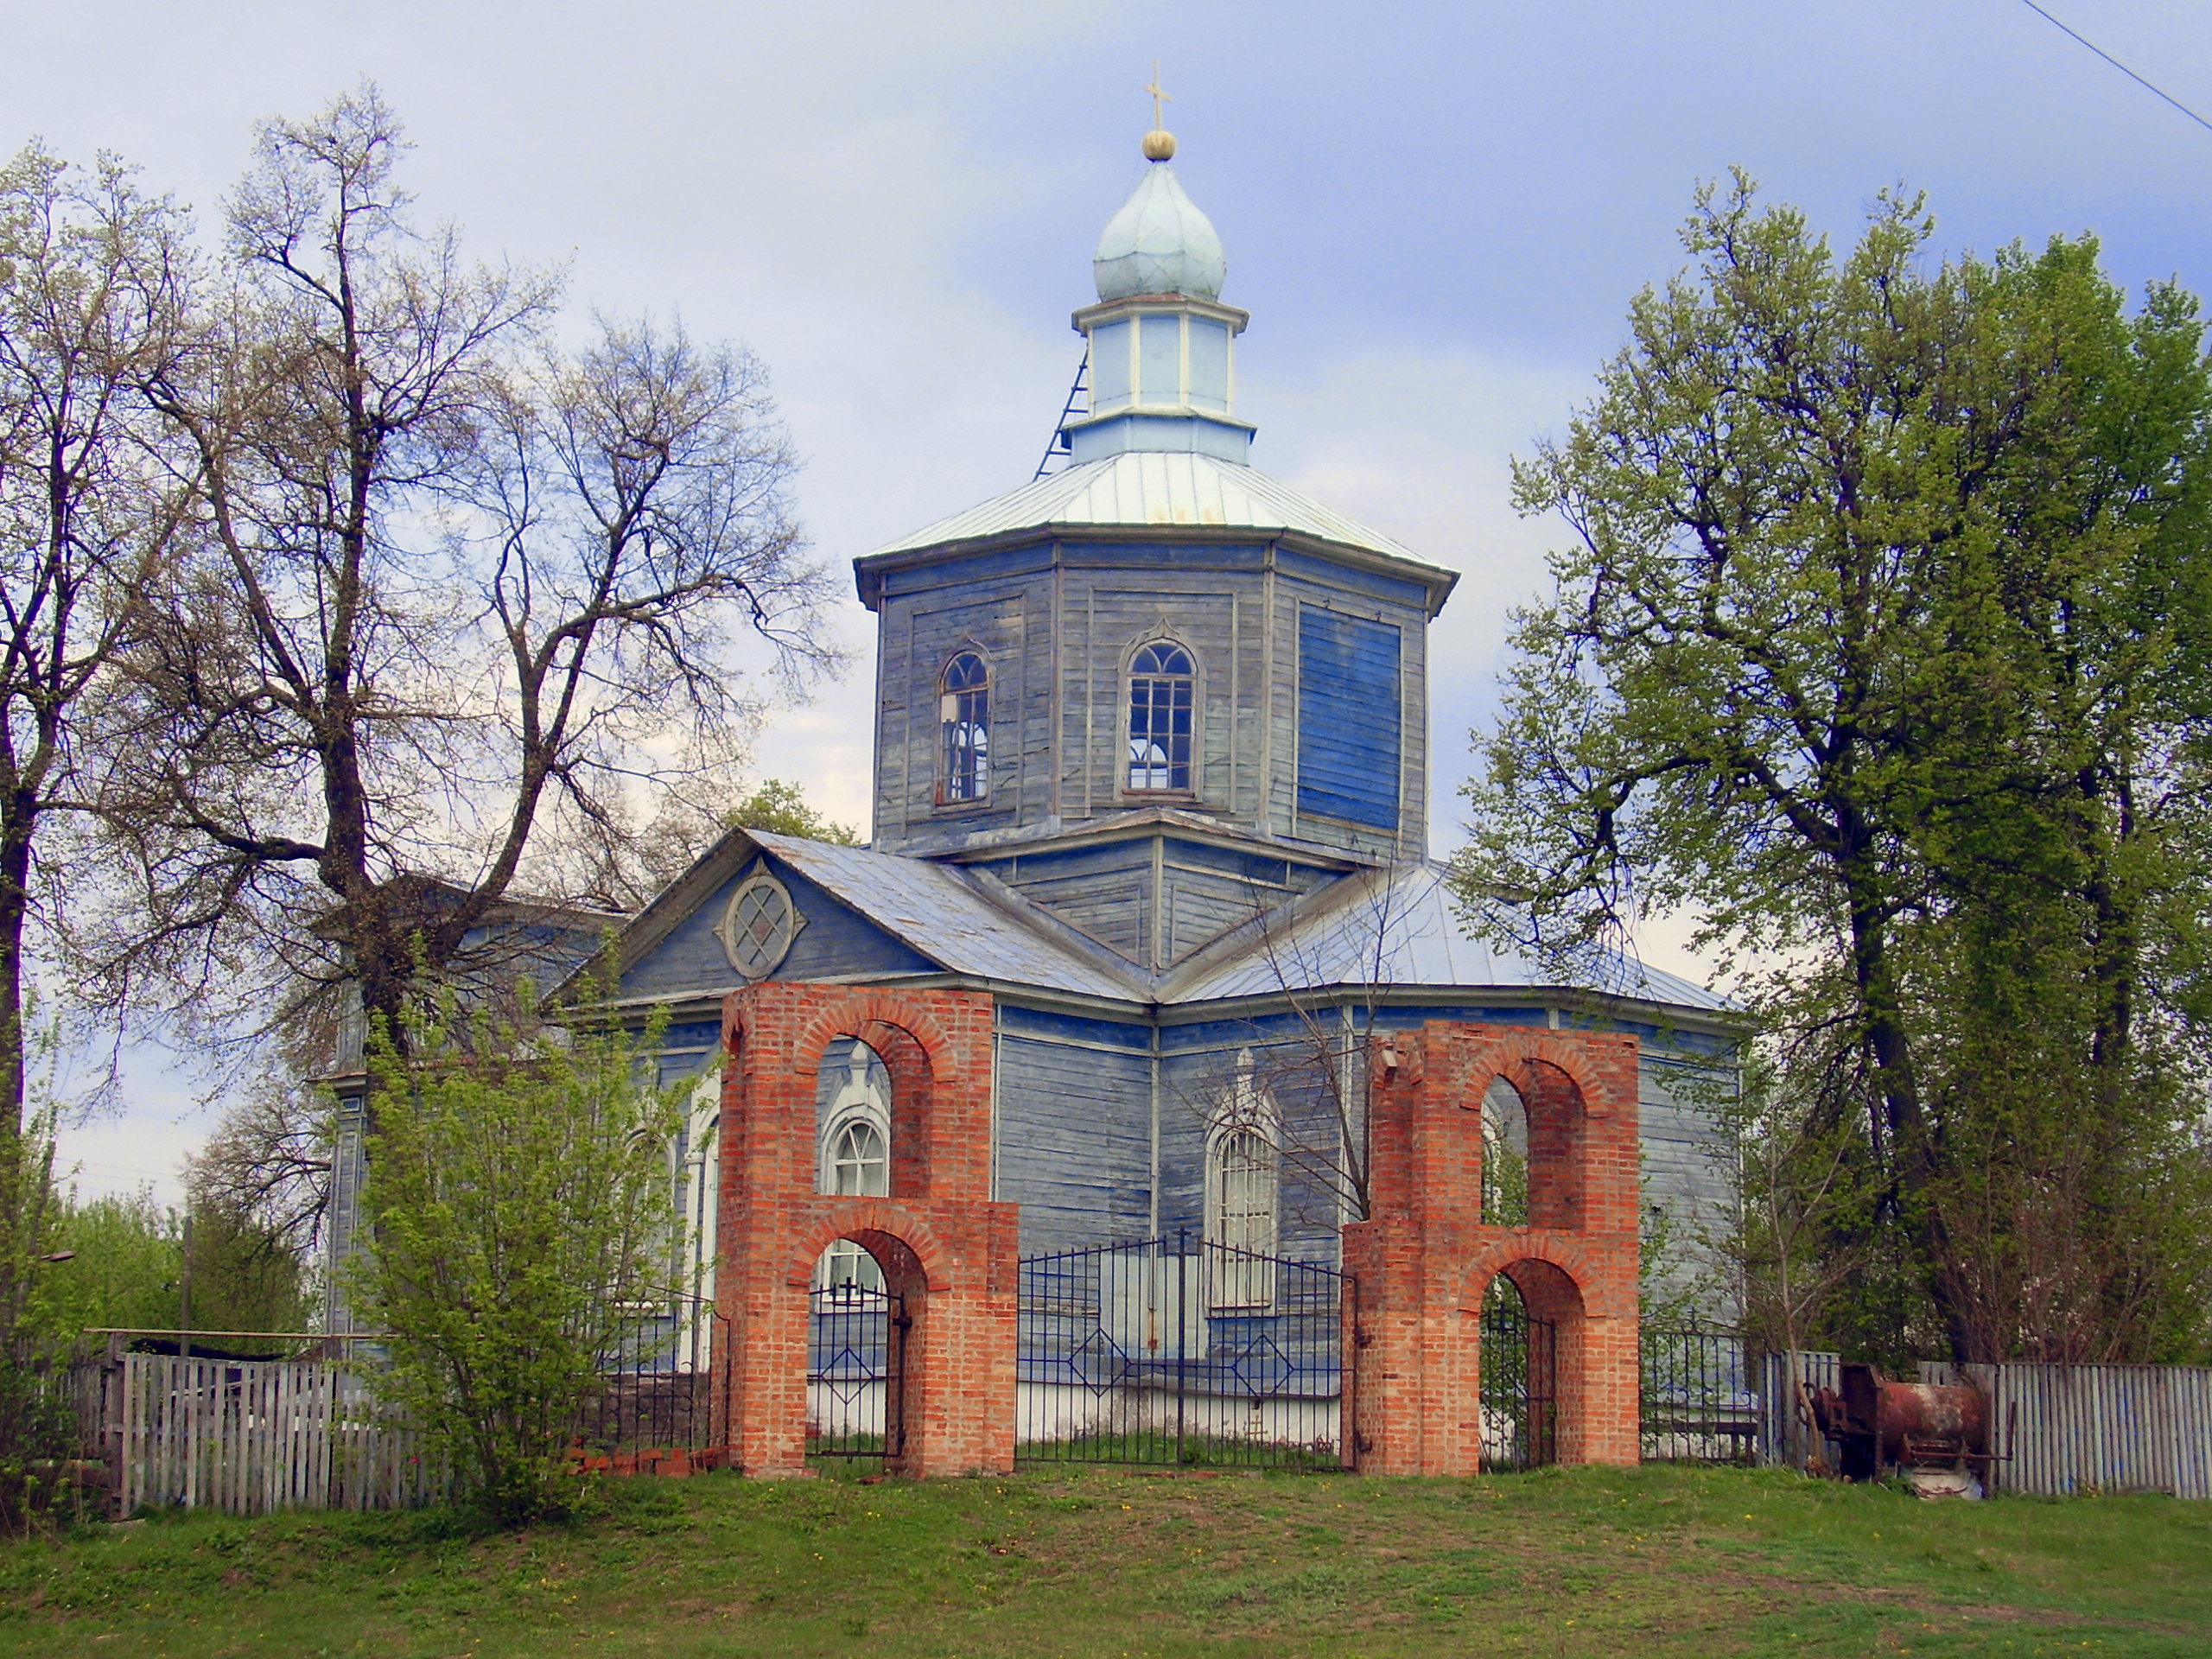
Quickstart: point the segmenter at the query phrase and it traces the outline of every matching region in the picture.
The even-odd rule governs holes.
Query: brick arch
[[[1467,1077],[1476,1109],[1492,1078],[1502,1077],[1527,1100],[1529,1093],[1524,1077],[1541,1088],[1545,1081],[1530,1071],[1536,1066],[1560,1075],[1560,1081],[1571,1087],[1582,1111],[1597,1117],[1611,1116],[1611,1106],[1593,1065],[1588,1044],[1609,1041],[1632,1045],[1635,1039],[1599,1033],[1577,1033],[1572,1041],[1544,1031],[1512,1030],[1511,1034],[1491,1038]]]
[[[951,1276],[950,1253],[925,1220],[880,1197],[823,1199],[816,1207],[815,1220],[796,1230],[794,1250],[783,1265],[786,1282],[807,1287],[823,1252],[842,1238],[861,1243],[885,1269],[889,1288],[903,1295],[949,1288]],[[886,1260],[886,1253],[902,1259],[895,1263]],[[881,1252],[869,1240],[880,1241],[886,1248]]]
[[[1586,1311],[1611,1311],[1607,1277],[1590,1247],[1576,1237],[1529,1230],[1484,1230],[1490,1236],[1459,1264],[1455,1300],[1463,1312],[1479,1313],[1491,1282],[1500,1274],[1522,1263],[1540,1264],[1561,1275]]]
[[[1510,1275],[1535,1313],[1559,1327],[1560,1457],[1567,1461],[1630,1462],[1637,1460],[1637,1042],[1634,1035],[1434,1021],[1389,1040],[1370,1098],[1371,1218],[1344,1228],[1346,1266],[1359,1277],[1363,1356],[1357,1387],[1363,1468],[1401,1474],[1474,1473],[1481,1457],[1478,1366],[1482,1294],[1500,1272]],[[1497,1078],[1516,1090],[1528,1110],[1530,1138],[1530,1224],[1499,1227],[1481,1212],[1481,1101]]]
[[[885,1268],[887,1286],[902,1297],[904,1470],[912,1473],[1005,1472],[1012,1465],[1018,1209],[990,1197],[993,1001],[987,993],[824,985],[769,980],[732,993],[724,1003],[725,1044],[742,1059],[725,1074],[717,1263],[718,1303],[733,1320],[722,1363],[732,1421],[732,1459],[749,1473],[804,1473],[805,1381],[812,1326],[809,1287],[819,1255],[836,1238],[853,1238]],[[892,1193],[880,1198],[821,1194],[817,1157],[820,1069],[829,1046],[840,1038],[857,1039],[875,1051],[893,1079]]]
[[[931,1078],[954,1087],[962,1082],[962,1066],[950,1036],[928,1007],[917,1000],[880,991],[857,992],[816,1010],[792,1038],[792,1065],[809,1071],[817,1071],[830,1044],[847,1036],[871,1042],[890,1067],[893,1057],[868,1034],[873,1028],[893,1047],[906,1049],[906,1063],[925,1065]]]

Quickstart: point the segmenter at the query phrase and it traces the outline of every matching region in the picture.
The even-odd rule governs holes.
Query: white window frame
[[[1280,1122],[1272,1096],[1255,1081],[1253,1056],[1248,1048],[1238,1053],[1234,1077],[1207,1135],[1205,1174],[1205,1236],[1209,1259],[1208,1298],[1216,1310],[1264,1310],[1274,1303],[1273,1258],[1280,1247],[1281,1166]],[[1225,1201],[1230,1155],[1242,1143],[1255,1145],[1261,1151],[1252,1170],[1264,1187],[1264,1205],[1246,1205],[1236,1213],[1243,1224],[1236,1239],[1228,1237],[1231,1213]]]

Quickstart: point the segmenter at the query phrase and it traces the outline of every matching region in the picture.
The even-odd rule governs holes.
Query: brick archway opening
[[[1474,1275],[1461,1317],[1474,1327],[1483,1421],[1483,1461],[1486,1466],[1516,1467],[1585,1460],[1588,1438],[1584,1425],[1586,1310],[1580,1289],[1571,1276],[1552,1262],[1525,1257]]]
[[[1480,1367],[1483,1294],[1502,1273],[1522,1299],[1539,1367],[1548,1355],[1552,1384],[1536,1451],[1561,1463],[1637,1461],[1637,1040],[1631,1033],[1507,1029],[1435,1020],[1396,1040],[1397,1063],[1371,1085],[1371,1216],[1344,1228],[1345,1263],[1360,1282],[1358,1410],[1362,1468],[1395,1474],[1466,1474],[1480,1467],[1486,1453]],[[1517,1095],[1526,1127],[1526,1207],[1486,1200],[1483,1104],[1500,1078]]]
[[[899,1236],[870,1226],[847,1227],[837,1241],[858,1246],[875,1266],[880,1282],[811,1283],[808,1300],[804,1455],[808,1460],[854,1460],[893,1473],[912,1472],[922,1452],[910,1407],[928,1397],[928,1276],[918,1251]]]

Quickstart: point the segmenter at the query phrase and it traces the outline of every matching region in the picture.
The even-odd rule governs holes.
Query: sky
[[[38,137],[66,157],[115,150],[214,226],[260,117],[308,114],[365,76],[378,82],[416,144],[404,172],[424,219],[454,220],[479,254],[565,264],[572,312],[679,315],[696,338],[741,341],[766,361],[804,467],[796,502],[820,556],[832,566],[1028,480],[1058,415],[1081,351],[1067,314],[1092,297],[1089,258],[1101,228],[1137,181],[1152,104],[1141,90],[1159,60],[1180,178],[1229,249],[1224,299],[1253,315],[1238,349],[1238,414],[1258,423],[1255,464],[1464,575],[1431,639],[1439,850],[1453,839],[1465,732],[1487,720],[1512,606],[1541,594],[1559,524],[1514,516],[1509,459],[1563,426],[1624,339],[1629,300],[1684,262],[1675,235],[1697,183],[1742,165],[1843,245],[1881,188],[1926,189],[1946,251],[2094,232],[2115,280],[2212,288],[2212,135],[2015,0],[1554,0],[1549,5],[1399,4],[823,0],[808,3],[379,3],[15,4],[0,37],[0,148]],[[207,1131],[190,1056],[133,1046],[120,1106],[65,1138],[81,1192],[177,1191],[176,1160]],[[871,619],[849,599],[840,616],[855,667],[764,734],[758,773],[794,780],[835,817],[867,817]],[[2212,9],[2170,0],[2050,0],[2046,9],[2186,105],[2212,118]],[[1696,974],[1671,923],[1640,941],[1649,961]]]

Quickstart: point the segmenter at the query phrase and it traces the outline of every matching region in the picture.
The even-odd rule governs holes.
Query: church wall
[[[976,834],[1049,822],[1078,823],[1160,801],[1373,858],[1415,855],[1426,849],[1427,595],[1422,585],[1268,543],[1079,543],[1031,545],[887,574],[880,602],[875,842],[881,850],[950,849]],[[1395,629],[1399,637],[1398,823],[1395,830],[1299,812],[1300,606],[1319,607]],[[1192,787],[1185,792],[1128,790],[1127,663],[1138,645],[1164,637],[1190,651],[1195,665]],[[963,645],[981,651],[992,667],[990,792],[985,801],[940,804],[939,675]]]
[[[1338,1182],[1345,1168],[1337,1095],[1321,1068],[1329,1062],[1309,1028],[1289,1018],[1254,1023],[1218,1040],[1185,1046],[1162,1058],[1160,1174],[1161,1231],[1169,1237],[1185,1229],[1193,1241],[1204,1235],[1206,1211],[1205,1175],[1208,1143],[1243,1055],[1250,1054],[1252,1082],[1273,1109],[1284,1154],[1278,1193],[1275,1255],[1331,1263],[1338,1255],[1338,1230],[1346,1217]]]
[[[1269,679],[1268,826],[1276,832],[1382,859],[1416,856],[1425,853],[1427,822],[1427,612],[1422,603],[1405,604],[1374,589],[1382,580],[1311,558],[1279,570],[1272,585],[1273,671]],[[1395,832],[1329,817],[1302,815],[1298,808],[1300,688],[1300,607],[1318,606],[1395,627],[1400,632],[1398,701],[1400,709],[1399,822]]]
[[[1700,1066],[1688,1065],[1646,1052],[1641,1069],[1639,1104],[1644,1203],[1661,1205],[1668,1213],[1670,1277],[1679,1288],[1689,1290],[1699,1277],[1711,1278],[1711,1258],[1699,1234],[1717,1235],[1725,1226],[1731,1199],[1726,1141],[1716,1117],[1716,1085],[1729,1081]],[[1725,1314],[1732,1311],[1713,1302],[1718,1286],[1709,1287],[1700,1306]]]
[[[1069,550],[1061,598],[1060,813],[1068,821],[1103,817],[1160,800],[1227,817],[1238,814],[1240,797],[1252,794],[1241,773],[1254,763],[1236,752],[1237,710],[1256,695],[1255,571],[1219,569],[1225,556],[1256,566],[1260,550],[1160,548],[1141,544],[1131,548],[1098,549]],[[1190,791],[1129,791],[1128,783],[1127,663],[1138,646],[1158,639],[1172,639],[1189,651],[1194,658],[1192,774]],[[1108,569],[1091,563],[1109,553],[1116,563]]]
[[[1165,968],[1256,916],[1333,879],[1335,874],[1285,860],[1169,836],[1142,836],[979,861],[974,864],[1131,960],[1150,968]]]
[[[1148,1237],[1151,1217],[1153,1064],[1147,1028],[1002,1007],[997,1067],[996,1198],[1020,1204],[1020,1250],[1029,1255]]]
[[[1150,895],[1154,867],[1153,848],[1149,838],[1134,838],[992,861],[981,867],[1042,906],[1134,962],[1144,958],[1150,947]]]

